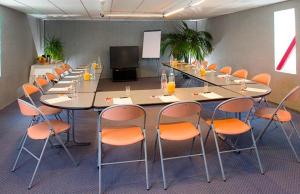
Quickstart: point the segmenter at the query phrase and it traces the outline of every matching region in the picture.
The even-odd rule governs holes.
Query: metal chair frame
[[[203,132],[200,127],[200,117],[201,119],[200,113],[202,108],[200,103],[192,101],[188,101],[184,102],[176,102],[166,106],[161,109],[158,116],[157,123],[157,132],[154,149],[153,161],[155,161],[155,157],[157,148],[157,143],[159,146],[160,158],[162,174],[163,178],[163,186],[166,191],[167,187],[165,172],[164,161],[169,160],[199,156],[203,156],[204,163],[206,174],[207,182],[209,183],[210,182],[210,178],[208,170],[206,156],[203,142],[203,138],[202,136]],[[194,115],[198,114],[199,115],[196,122],[196,127],[199,131],[199,136],[201,147],[202,153],[195,154],[191,154],[194,147],[195,137],[192,140],[192,144],[190,152],[190,154],[181,156],[171,157],[164,157],[163,154],[162,144],[162,140],[160,137],[160,129],[159,127],[161,119],[163,115],[162,114],[165,110],[173,106],[175,106],[179,104],[185,104],[187,103],[191,103],[196,104],[200,106],[200,110],[199,112],[194,114]]]
[[[221,111],[220,109],[220,107],[227,103],[237,100],[244,99],[248,99],[252,100],[254,105],[254,100],[250,97],[240,97],[238,98],[233,98],[225,101],[221,103],[216,107],[212,116],[211,123],[205,140],[205,144],[207,140],[211,130],[213,131],[213,134],[217,151],[223,181],[226,181],[226,179],[223,166],[223,162],[221,156],[222,153],[238,152],[248,150],[255,150],[256,156],[258,161],[259,167],[261,174],[264,174],[264,170],[262,166],[259,154],[254,136],[252,127],[249,120],[251,112],[253,108],[253,107],[247,111],[247,114],[244,121],[250,128],[250,130],[249,130],[252,142],[252,146],[243,148],[238,148],[236,147],[240,136],[244,134],[232,135],[233,136],[237,136],[237,138],[234,144],[230,146],[234,149],[221,151],[220,150],[218,142],[218,135],[215,130],[214,123],[213,123],[215,119],[217,112]],[[224,112],[226,111],[222,111],[223,113]]]
[[[14,163],[13,167],[11,171],[14,172],[16,169],[17,164],[21,154],[23,150],[33,157],[35,159],[38,161],[31,179],[29,185],[28,184],[28,189],[30,189],[32,188],[32,184],[38,169],[43,156],[45,151],[45,149],[50,139],[50,137],[54,136],[59,143],[64,149],[71,160],[75,166],[78,166],[78,164],[73,157],[63,142],[59,136],[60,135],[55,134],[55,132],[53,126],[52,127],[51,123],[43,113],[37,108],[33,105],[23,100],[19,99],[17,100],[19,100],[26,104],[28,106],[37,111],[47,124],[49,128],[49,135],[45,141],[41,152],[39,156],[36,155],[32,153],[29,149],[25,147],[25,143],[28,137],[27,130],[21,147],[21,148],[18,153],[17,157]]]
[[[143,162],[145,163],[146,183],[146,189],[148,190],[150,189],[149,182],[148,160],[147,147],[146,126],[146,112],[144,108],[138,105],[113,105],[101,111],[98,118],[98,158],[99,178],[99,194],[102,193],[102,183],[101,185],[102,179],[102,166],[103,166],[128,163],[139,162]],[[144,138],[141,142],[141,154],[140,159],[135,160],[131,160],[114,162],[109,162],[103,163],[102,160],[103,155],[102,146],[102,133],[101,135],[102,127],[102,115],[107,111],[114,108],[121,107],[123,106],[129,106],[138,108],[143,111],[143,122],[142,129],[141,127],[144,137]],[[142,154],[144,148],[144,159],[141,158]]]

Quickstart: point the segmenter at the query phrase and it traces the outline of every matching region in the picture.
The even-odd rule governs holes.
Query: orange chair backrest
[[[46,76],[49,81],[53,81],[57,79],[55,75],[51,73],[46,73]]]
[[[32,84],[26,83],[28,84],[23,84],[23,90],[26,97],[31,97],[29,96],[35,93],[40,92],[39,88],[35,86]]]
[[[32,116],[39,115],[39,113],[36,109],[29,105],[30,104],[25,101],[20,99],[18,99],[18,102],[19,108],[21,112],[24,116]]]
[[[220,73],[225,74],[231,74],[232,68],[230,66],[226,66],[220,69]]]
[[[248,71],[244,69],[240,69],[240,70],[235,71],[232,75],[236,77],[246,79],[248,75]]]
[[[146,115],[145,111],[142,107],[135,105],[115,105],[117,106],[112,106],[103,110],[100,117],[108,120],[115,121],[127,121],[139,118]]]
[[[176,102],[178,103],[174,103],[167,106],[162,109],[161,114],[163,116],[174,118],[180,118],[189,117],[200,113],[201,109],[201,105],[199,103],[195,102]]]
[[[271,79],[271,75],[266,73],[263,73],[259,74],[253,77],[252,80],[253,81],[269,86],[270,84]]]
[[[250,111],[253,107],[254,106],[254,102],[252,98],[250,97],[239,97],[241,98],[236,98],[230,99],[221,103],[222,104],[218,105],[216,109],[226,112],[235,113],[239,113],[246,112]]]
[[[56,66],[55,71],[57,74],[57,75],[61,76],[60,75],[64,73],[64,70],[61,68],[57,67]]]
[[[213,64],[209,65],[207,69],[210,70],[212,70],[216,71],[217,69],[217,64]]]
[[[208,65],[208,61],[202,61],[201,64],[205,69]]]
[[[38,79],[37,77],[35,81],[36,83],[39,87],[43,87],[47,85],[48,85],[49,81],[48,83],[48,80],[42,77],[38,77]]]

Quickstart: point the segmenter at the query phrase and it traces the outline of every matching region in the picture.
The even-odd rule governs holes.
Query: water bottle
[[[167,86],[167,90],[169,95],[173,95],[175,91],[175,76],[172,68],[169,75],[169,78]]]
[[[163,94],[165,94],[167,89],[167,76],[165,72],[166,71],[162,71],[161,80],[161,87]]]

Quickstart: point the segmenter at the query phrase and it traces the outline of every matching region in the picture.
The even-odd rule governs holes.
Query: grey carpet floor
[[[208,166],[211,178],[211,183],[206,182],[203,161],[201,157],[187,158],[165,162],[168,190],[163,190],[162,177],[158,153],[157,160],[153,163],[149,161],[149,170],[151,187],[150,191],[145,191],[145,175],[143,163],[136,163],[108,166],[103,167],[103,187],[104,193],[184,193],[188,194],[201,193],[300,193],[300,165],[295,159],[281,131],[274,125],[258,146],[265,172],[265,176],[259,173],[257,160],[254,152],[246,151],[240,154],[230,153],[223,155],[224,166],[227,179],[226,183],[222,181],[215,145],[212,135],[208,141],[206,147]],[[16,103],[12,104],[0,111],[0,193],[7,194],[24,194],[28,193],[49,194],[63,193],[68,194],[94,194],[98,192],[98,171],[96,165],[96,157],[97,139],[96,124],[97,114],[91,110],[76,112],[76,136],[78,140],[93,142],[89,147],[69,147],[70,151],[81,164],[75,168],[63,150],[48,146],[32,188],[29,192],[27,188],[36,163],[26,152],[21,157],[17,170],[13,174],[10,170],[17,153],[16,146],[28,124],[29,120],[21,116]],[[159,88],[159,78],[146,78],[133,82],[119,82],[114,83],[106,79],[101,80],[98,90],[123,90],[127,84],[133,89]],[[104,161],[114,161],[139,158],[139,145],[132,145],[124,148],[104,146]],[[155,131],[156,115],[161,107],[146,107],[148,117],[147,122],[148,152],[151,161],[152,157]],[[163,148],[166,156],[176,156],[188,153],[191,146],[191,140],[181,142],[163,142]],[[202,114],[204,118],[209,118],[217,103],[202,104],[205,109]],[[36,153],[40,153],[42,142],[29,142],[27,146]],[[256,136],[267,122],[261,120],[253,120]],[[296,125],[300,127],[300,115],[294,112],[294,118]],[[298,153],[300,153],[300,142],[298,138],[293,138]],[[200,152],[200,142],[196,141],[194,152]],[[249,139],[246,135],[242,140],[241,146],[249,143]],[[203,129],[207,132],[207,126],[202,122]],[[222,149],[227,149],[227,145],[221,144]],[[181,79],[178,83],[184,86],[185,84]],[[192,84],[200,84],[196,82]]]

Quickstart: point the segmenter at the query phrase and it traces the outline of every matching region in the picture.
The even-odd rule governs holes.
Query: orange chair
[[[259,74],[253,77],[252,80],[253,81],[258,83],[263,84],[267,86],[270,86],[271,76],[271,75],[266,73],[263,73]],[[265,96],[263,97],[257,99],[259,100],[257,100],[260,105],[263,101],[264,102],[268,105],[268,103],[266,98]]]
[[[205,68],[207,68],[208,64],[208,61],[205,61],[205,60],[201,62],[201,65]]]
[[[25,116],[32,115],[39,115],[45,120],[30,126],[27,130],[25,137],[20,150],[14,163],[12,170],[13,173],[16,169],[17,163],[21,154],[23,150],[32,156],[38,161],[28,187],[28,189],[31,189],[34,178],[36,174],[42,158],[46,147],[49,141],[50,143],[50,137],[54,137],[60,144],[65,150],[76,167],[77,163],[73,157],[64,144],[59,136],[63,132],[67,132],[70,128],[69,124],[59,120],[49,120],[41,110],[33,105],[18,98],[18,102],[21,113]],[[25,143],[28,138],[32,140],[43,140],[44,144],[40,155],[38,156],[33,153],[27,148],[25,147]]]
[[[54,74],[50,73],[46,73],[46,77],[49,82],[56,83],[58,82],[58,79]]]
[[[270,84],[271,79],[271,75],[266,73],[260,73],[262,74],[255,75],[252,79],[252,81],[254,81],[258,83],[265,84],[263,85],[269,86]]]
[[[99,129],[98,136],[98,155],[99,177],[99,193],[101,193],[101,186],[102,174],[101,170],[102,166],[114,164],[126,163],[131,162],[145,162],[146,180],[146,189],[149,190],[148,166],[147,159],[147,150],[145,125],[146,119],[146,111],[141,107],[137,105],[116,105],[107,108],[103,110],[99,116],[98,125]],[[118,162],[102,163],[102,144],[105,144],[115,146],[125,146],[135,144],[141,141],[141,155],[144,147],[144,159]],[[142,123],[138,125],[131,125],[120,127],[110,127],[102,126],[102,120],[110,120],[108,121],[116,122],[133,121],[142,120]]]
[[[165,174],[164,161],[167,160],[196,156],[203,156],[204,164],[206,172],[207,181],[210,182],[209,174],[207,166],[206,157],[203,142],[202,135],[202,131],[200,127],[200,113],[202,109],[200,104],[196,102],[176,102],[164,107],[160,112],[158,117],[157,128],[157,134],[155,143],[154,154],[154,161],[155,157],[157,148],[157,143],[159,144],[159,148],[161,165],[163,178],[164,189],[167,189],[166,179]],[[170,141],[174,141],[179,143],[180,141],[189,140],[190,138],[192,141],[192,147],[189,155],[173,157],[164,158],[163,153],[161,140]],[[201,145],[202,153],[198,154],[192,154],[195,138],[199,137]],[[171,118],[176,120],[176,122],[162,123],[161,121],[165,118]],[[190,119],[194,118],[194,124],[182,118],[190,118]],[[177,121],[180,119],[182,121]]]
[[[210,127],[207,135],[205,141],[206,142],[210,132],[212,129],[213,133],[215,142],[222,175],[223,180],[226,181],[226,178],[224,173],[222,159],[221,154],[230,152],[234,152],[246,150],[253,149],[255,150],[259,165],[261,173],[264,173],[257,148],[253,133],[253,130],[250,124],[249,117],[254,105],[254,100],[250,97],[238,97],[240,98],[235,98],[227,100],[219,104],[215,109],[211,120],[208,120],[207,123]],[[235,142],[229,144],[234,148],[230,150],[220,151],[218,140],[217,136],[225,136],[225,142],[228,136],[237,136],[237,137],[246,133],[250,133],[253,145],[247,148],[237,148],[238,137]],[[237,118],[232,118],[216,119],[216,115],[219,111],[229,113],[236,113],[234,114],[246,112],[247,114],[245,121],[243,121]]]
[[[217,64],[212,64],[208,66],[207,69],[211,71],[216,71],[217,69]]]
[[[298,162],[300,162],[298,155],[291,141],[291,137],[295,132],[298,137],[300,140],[300,135],[294,124],[292,120],[292,114],[287,110],[285,106],[286,102],[288,102],[299,103],[300,95],[300,86],[298,86],[293,89],[287,94],[276,108],[274,108],[266,107],[257,109],[254,113],[256,117],[264,119],[269,120],[269,121],[265,128],[261,131],[256,140],[259,141],[265,133],[273,121],[279,123],[280,127],[284,134]],[[284,126],[285,123],[289,123],[292,127],[292,132],[288,135],[287,131]]]
[[[225,74],[231,74],[232,70],[233,69],[229,66],[226,66],[220,69],[220,73]]]
[[[37,77],[35,80],[35,82],[36,86],[42,91],[43,95],[45,91],[44,90],[45,87],[49,86],[49,81],[43,77]]]
[[[64,70],[62,68],[56,67],[55,70],[56,73],[60,78],[63,77],[64,74]]]
[[[236,77],[243,79],[247,79],[248,73],[248,71],[244,69],[241,69],[236,71],[232,74],[235,78]]]

